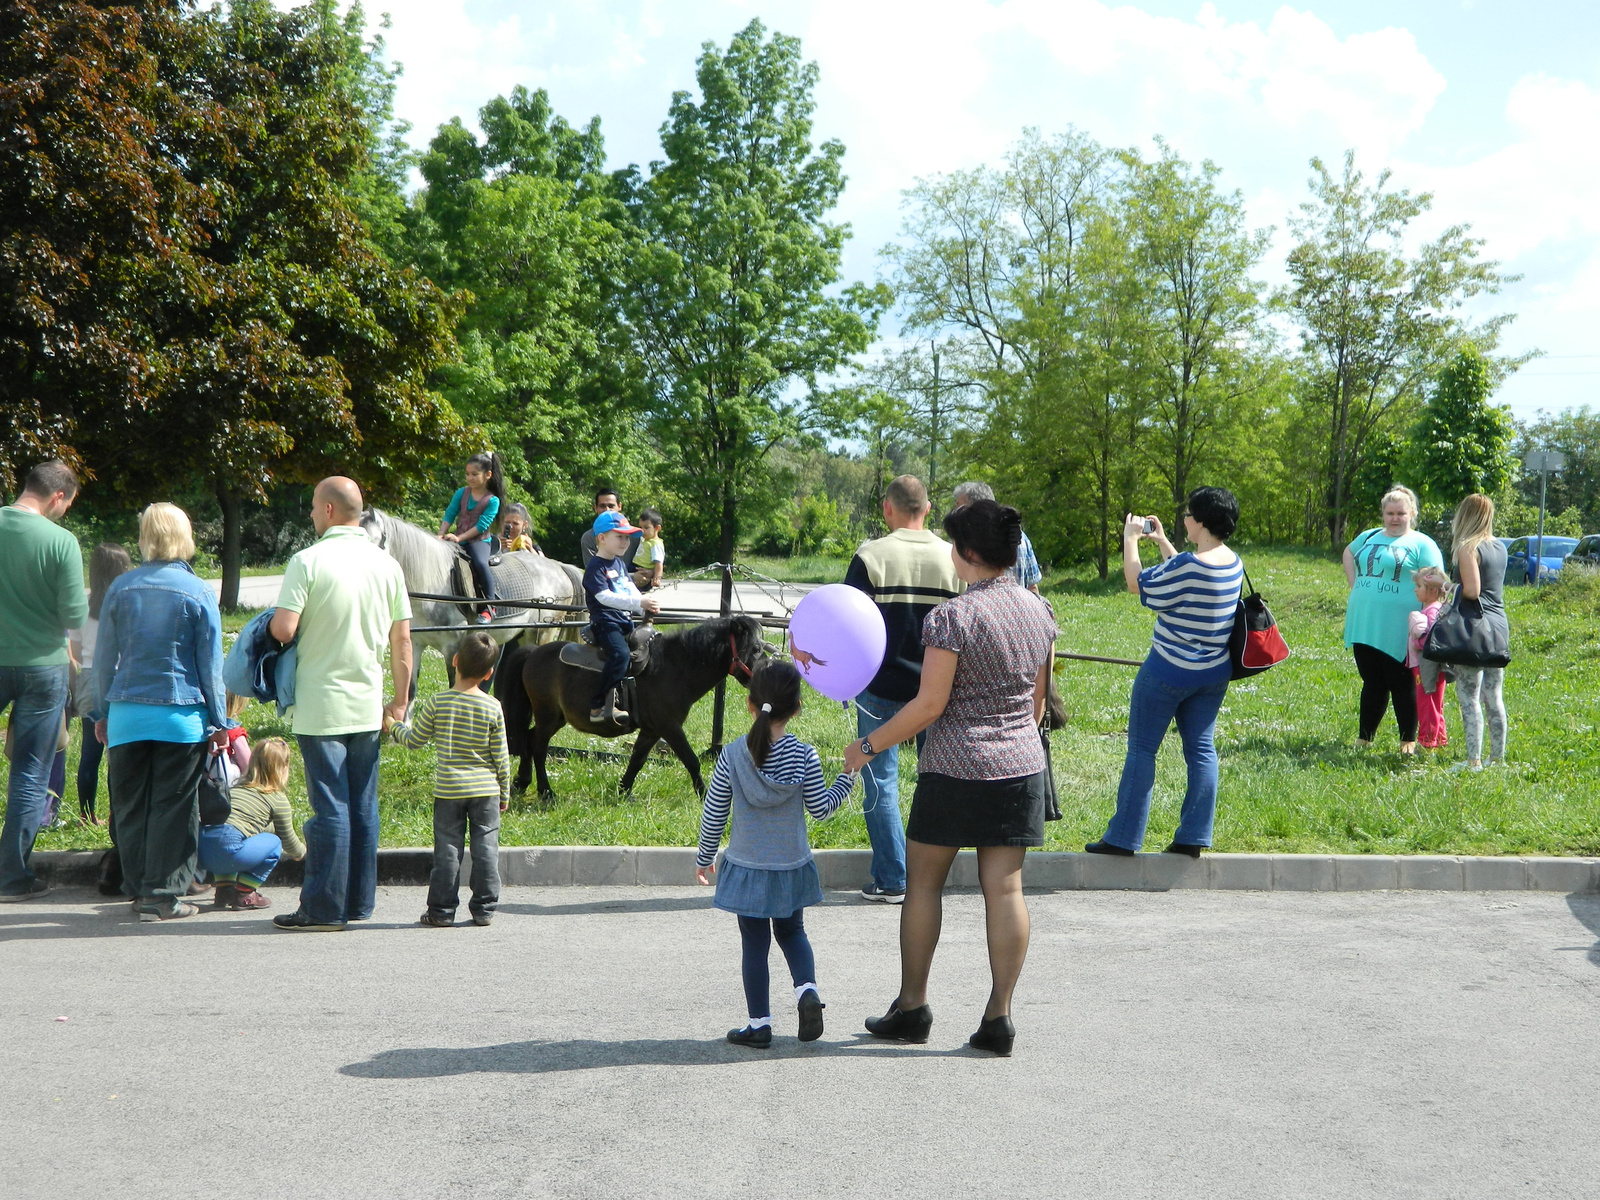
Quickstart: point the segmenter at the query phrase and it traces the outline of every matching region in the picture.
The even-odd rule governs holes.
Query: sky
[[[1147,0],[1132,4],[1072,0],[560,0],[366,0],[368,15],[389,12],[388,55],[404,67],[395,106],[419,148],[453,115],[472,125],[482,104],[518,84],[548,89],[554,109],[576,125],[599,115],[612,167],[659,158],[659,130],[674,90],[694,90],[695,60],[707,40],[722,46],[753,17],[802,41],[804,55],[820,66],[814,134],[844,142],[849,183],[836,215],[855,231],[843,264],[848,280],[878,276],[878,250],[900,231],[902,191],[917,179],[1000,160],[1026,126],[1051,134],[1074,126],[1107,145],[1150,148],[1159,134],[1187,159],[1211,158],[1243,196],[1252,225],[1277,229],[1261,279],[1279,284],[1289,218],[1305,198],[1312,155],[1337,166],[1348,148],[1369,176],[1388,169],[1396,186],[1434,193],[1433,209],[1416,227],[1426,237],[1459,222],[1487,241],[1483,252],[1519,278],[1477,311],[1517,313],[1501,347],[1545,354],[1504,385],[1498,397],[1520,418],[1600,401],[1600,67],[1600,5],[1591,0],[1315,0],[1295,5],[1252,0]]]

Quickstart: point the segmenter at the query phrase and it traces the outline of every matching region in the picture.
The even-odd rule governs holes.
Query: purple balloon
[[[886,628],[880,610],[862,591],[844,584],[828,584],[811,591],[798,604],[791,617],[789,629],[792,649],[812,656],[809,664],[798,663],[807,682],[823,696],[844,702],[862,693],[880,668],[886,651]]]

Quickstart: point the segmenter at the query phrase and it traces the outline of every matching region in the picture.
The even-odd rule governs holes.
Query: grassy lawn
[[[1576,578],[1536,594],[1519,587],[1508,599],[1516,659],[1506,674],[1511,763],[1476,774],[1451,773],[1448,766],[1460,759],[1460,718],[1453,695],[1446,698],[1451,747],[1409,760],[1399,754],[1392,716],[1369,751],[1355,748],[1357,675],[1340,638],[1345,589],[1337,561],[1311,550],[1260,549],[1245,554],[1255,584],[1266,596],[1294,653],[1287,664],[1231,688],[1216,731],[1223,768],[1216,838],[1218,850],[1269,852],[1535,854],[1600,854],[1600,808],[1593,799],[1600,754],[1595,722],[1600,669],[1600,578]],[[573,757],[550,760],[558,802],[543,808],[529,798],[516,801],[502,828],[502,844],[694,844],[700,809],[681,766],[667,757],[652,758],[629,801],[614,794],[623,763]],[[1077,849],[1100,834],[1112,808],[1126,742],[1127,699],[1133,668],[1067,661],[1057,674],[1071,723],[1054,737],[1054,764],[1065,819],[1047,826],[1047,849]],[[1105,584],[1080,571],[1055,573],[1045,582],[1062,630],[1060,649],[1141,659],[1148,646],[1152,617],[1114,581]],[[385,746],[380,796],[386,846],[430,844],[432,752],[406,750]],[[836,766],[854,725],[841,706],[814,695],[792,728]],[[1157,849],[1171,838],[1183,789],[1184,769],[1174,733],[1160,755],[1155,803],[1147,843]],[[811,830],[817,847],[867,846],[859,786],[847,809]],[[41,833],[40,848],[86,848],[105,844],[103,831],[74,824]],[[254,738],[289,732],[272,709],[255,705],[244,718]],[[556,745],[626,754],[629,739],[607,743],[565,730]],[[709,743],[710,697],[694,712],[688,732],[694,745]],[[747,728],[742,689],[731,687],[729,737]],[[431,654],[424,660],[423,691],[445,686],[442,660]],[[908,804],[914,781],[914,755],[902,755],[902,797]],[[816,559],[810,565],[822,579],[838,579],[843,565]],[[65,812],[75,814],[73,738]],[[305,813],[303,782],[297,773],[291,788],[298,809]],[[240,613],[225,622],[235,631],[249,615]],[[803,560],[790,577],[810,578]]]

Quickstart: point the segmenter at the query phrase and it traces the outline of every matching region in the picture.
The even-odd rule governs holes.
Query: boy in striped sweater
[[[419,920],[423,926],[452,927],[459,900],[459,877],[465,837],[470,824],[472,862],[470,911],[474,925],[489,926],[499,898],[498,847],[500,815],[509,808],[510,771],[503,716],[499,703],[479,686],[491,678],[499,652],[495,640],[485,631],[471,631],[464,636],[452,661],[456,677],[452,687],[422,700],[410,720],[389,725],[396,743],[412,749],[433,742],[437,748],[434,824],[434,850],[427,909]]]

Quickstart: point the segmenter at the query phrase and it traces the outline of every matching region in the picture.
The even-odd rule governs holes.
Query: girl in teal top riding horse
[[[466,485],[455,492],[444,514],[439,531],[440,538],[461,544],[469,554],[471,570],[478,593],[488,604],[479,609],[477,623],[488,624],[495,618],[495,587],[489,564],[491,551],[488,539],[497,522],[504,499],[504,481],[498,456],[493,451],[474,454],[467,462],[465,468]]]

